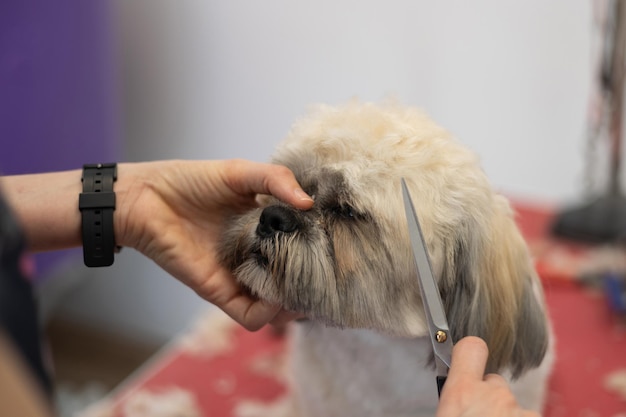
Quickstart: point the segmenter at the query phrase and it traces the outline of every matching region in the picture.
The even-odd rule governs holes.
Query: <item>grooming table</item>
[[[86,410],[84,416],[130,417],[141,416],[169,416],[167,409],[180,410],[176,416],[185,417],[233,416],[236,407],[241,415],[253,415],[257,403],[277,402],[285,392],[283,368],[286,348],[285,337],[268,327],[254,333],[247,332],[219,314],[210,313],[166,347],[103,401]],[[551,207],[517,203],[518,222],[536,259],[537,269],[541,276],[556,336],[557,357],[543,417],[626,417],[626,321],[611,312],[602,292],[582,285],[575,278],[584,269],[593,265],[596,249],[559,241],[549,236],[548,230],[554,211]],[[272,415],[279,415],[280,401]]]

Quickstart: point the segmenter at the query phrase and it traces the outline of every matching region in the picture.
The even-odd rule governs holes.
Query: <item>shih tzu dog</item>
[[[471,334],[485,339],[490,350],[487,372],[500,372],[511,381],[513,390],[522,407],[541,411],[552,360],[551,337],[541,286],[507,200],[493,191],[475,156],[419,110],[392,103],[379,105],[354,101],[338,107],[318,106],[309,116],[297,121],[273,157],[273,162],[291,168],[304,190],[316,199],[312,210],[299,211],[267,196],[261,202],[261,208],[232,217],[222,238],[221,257],[240,282],[253,295],[307,316],[307,321],[296,324],[292,333],[290,367],[294,405],[293,416],[372,416],[386,417],[434,415],[437,399],[431,347],[411,251],[401,192],[401,177],[406,180],[418,213],[454,341]]]

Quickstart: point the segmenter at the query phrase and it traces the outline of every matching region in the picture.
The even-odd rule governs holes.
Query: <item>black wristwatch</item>
[[[82,183],[84,188],[79,196],[79,207],[82,217],[82,230],[83,256],[85,265],[89,267],[98,267],[109,266],[113,264],[116,247],[114,232],[113,216],[116,204],[115,194],[113,190],[114,183],[117,179],[117,163],[106,163],[102,164],[87,164],[83,166]]]

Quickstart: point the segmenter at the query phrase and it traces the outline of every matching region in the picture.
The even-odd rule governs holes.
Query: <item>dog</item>
[[[294,407],[289,415],[302,417],[317,416],[403,416],[434,415],[438,403],[431,347],[410,244],[401,191],[401,177],[406,180],[418,215],[454,341],[471,334],[485,339],[490,350],[486,372],[499,372],[508,379],[521,407],[541,411],[553,357],[552,335],[541,286],[508,200],[494,191],[475,154],[418,109],[391,102],[377,104],[353,100],[338,106],[318,105],[305,117],[297,120],[273,156],[272,162],[290,168],[305,191],[316,201],[309,211],[299,211],[269,196],[260,197],[260,208],[235,216],[226,224],[220,249],[221,260],[250,294],[306,316],[308,320],[296,324],[290,337],[290,370]]]

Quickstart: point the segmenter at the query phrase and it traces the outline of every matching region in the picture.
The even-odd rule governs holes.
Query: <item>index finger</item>
[[[488,348],[485,342],[478,337],[468,336],[456,343],[453,349],[452,354],[451,366],[448,374],[447,383],[453,382],[458,379],[467,378],[478,381],[482,381],[484,376],[488,355]]]

